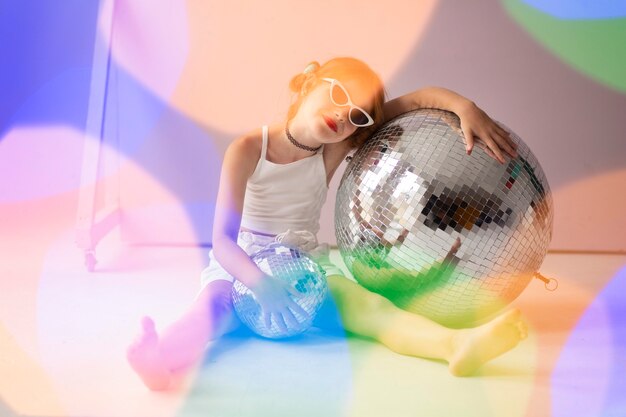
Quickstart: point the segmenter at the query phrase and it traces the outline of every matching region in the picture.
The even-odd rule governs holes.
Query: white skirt
[[[327,276],[334,275],[345,275],[340,269],[329,260],[330,250],[328,243],[319,244],[315,235],[308,231],[294,231],[288,230],[276,236],[277,237],[257,234],[247,231],[240,231],[238,235],[237,243],[248,255],[252,255],[272,243],[278,242],[296,246],[311,256],[324,270]],[[234,281],[233,277],[216,261],[212,248],[209,252],[209,265],[201,272],[201,290],[210,282],[218,280]]]

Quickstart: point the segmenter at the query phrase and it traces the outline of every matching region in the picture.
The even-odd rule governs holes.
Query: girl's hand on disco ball
[[[485,150],[487,154],[501,163],[505,163],[504,152],[513,158],[517,157],[517,144],[510,138],[509,133],[492,120],[486,113],[471,101],[458,112],[458,113],[466,147],[466,151],[468,155],[472,152],[475,142],[475,136],[478,140],[476,144]]]
[[[281,331],[286,332],[288,324],[291,328],[297,328],[300,324],[294,313],[298,314],[303,317],[307,316],[306,311],[295,302],[291,296],[296,298],[302,296],[302,294],[285,282],[266,274],[252,290],[260,306],[263,313],[266,327],[270,329],[272,317]]]

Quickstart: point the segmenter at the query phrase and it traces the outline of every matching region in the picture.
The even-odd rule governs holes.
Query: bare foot
[[[140,377],[146,386],[152,390],[158,391],[167,389],[170,384],[171,374],[169,370],[164,366],[160,356],[159,347],[159,340],[152,318],[145,316],[142,320],[142,331],[136,340],[127,348],[127,359],[131,366]]]
[[[519,342],[527,337],[528,329],[526,324],[521,318],[520,311],[515,308],[506,312],[487,323],[475,328],[465,329],[460,329],[452,341],[452,354],[449,363],[449,371],[456,376],[466,376],[473,373],[486,362],[514,348]]]

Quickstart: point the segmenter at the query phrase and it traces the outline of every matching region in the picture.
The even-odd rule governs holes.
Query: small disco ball
[[[544,259],[552,235],[553,203],[547,180],[536,158],[520,138],[500,123],[518,145],[518,156],[501,165],[476,146],[470,157],[466,153],[458,116],[450,112],[432,109],[420,109],[403,114],[384,124],[354,155],[347,167],[338,189],[335,212],[335,228],[338,247],[347,266],[361,285],[388,298],[401,308],[425,316],[450,327],[474,325],[492,316],[516,298],[525,289]],[[456,252],[452,248],[458,237],[462,243]]]
[[[295,312],[293,313],[299,323],[298,327],[290,327],[288,321],[286,333],[279,328],[273,316],[271,320],[271,326],[267,328],[261,307],[258,303],[253,292],[240,281],[235,280],[232,291],[232,297],[234,308],[240,320],[256,333],[267,338],[282,338],[296,335],[303,332],[309,328],[322,305],[328,293],[328,289],[325,272],[310,256],[298,248],[274,242],[250,257],[264,273],[286,282],[303,295],[292,299],[307,312],[306,318]]]

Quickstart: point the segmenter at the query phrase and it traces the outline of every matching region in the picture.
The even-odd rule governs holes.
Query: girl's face
[[[331,86],[331,82],[321,81],[318,85],[305,96],[301,104],[295,117],[305,124],[316,139],[323,143],[334,143],[342,141],[354,133],[358,127],[351,123],[349,116],[351,107],[347,105],[342,106],[334,104],[330,96]],[[353,104],[368,112],[370,111],[371,103],[371,98],[361,92],[362,90],[357,82],[348,80],[341,83]],[[353,118],[355,114],[353,111]]]

